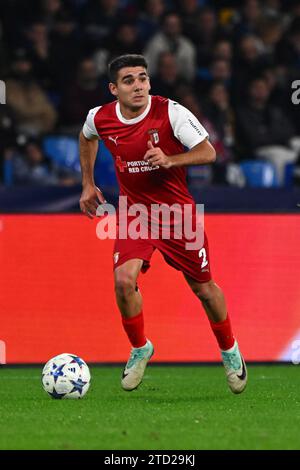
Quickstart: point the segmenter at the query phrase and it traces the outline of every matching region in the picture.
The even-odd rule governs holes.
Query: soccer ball
[[[73,354],[65,353],[54,357],[47,362],[43,369],[42,376],[42,384],[45,391],[52,397],[56,399],[77,398],[75,399],[81,398],[86,394],[89,388],[91,378],[89,369],[86,363],[79,357]]]

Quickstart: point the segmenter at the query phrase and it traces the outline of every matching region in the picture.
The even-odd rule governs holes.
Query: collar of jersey
[[[130,124],[135,124],[139,122],[145,118],[149,111],[151,106],[151,95],[149,95],[148,104],[144,112],[140,115],[135,118],[129,119],[125,119],[122,115],[120,109],[120,105],[118,101],[117,100],[116,107],[116,113],[118,118],[122,123],[132,125]]]

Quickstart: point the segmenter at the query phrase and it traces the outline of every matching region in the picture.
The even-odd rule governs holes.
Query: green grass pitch
[[[123,392],[120,387],[121,367],[91,367],[92,381],[91,388],[83,400],[53,400],[42,389],[39,368],[11,368],[7,366],[0,368],[0,449],[71,449],[144,450],[235,449],[300,449],[300,366],[288,365],[248,366],[249,378],[247,389],[240,395],[233,395],[227,387],[222,366],[172,366],[166,367],[149,365],[143,382],[138,390],[131,392]]]

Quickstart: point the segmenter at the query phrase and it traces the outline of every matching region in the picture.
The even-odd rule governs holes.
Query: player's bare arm
[[[80,200],[80,208],[82,212],[92,219],[96,214],[97,207],[99,206],[99,202],[104,204],[105,199],[100,189],[95,186],[94,177],[94,168],[98,147],[98,139],[87,139],[81,131],[79,138],[80,156],[80,160],[82,176],[82,184],[83,188]]]
[[[152,165],[159,165],[160,167],[167,168],[183,166],[194,165],[202,165],[212,163],[216,160],[216,153],[214,148],[206,138],[205,140],[195,146],[187,152],[180,154],[168,156],[162,151],[160,147],[154,147],[151,141],[148,141],[148,149],[144,156],[144,160],[148,161]]]

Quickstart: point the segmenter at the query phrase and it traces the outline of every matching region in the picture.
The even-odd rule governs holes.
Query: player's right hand
[[[100,189],[93,185],[88,185],[83,187],[83,189],[79,203],[81,211],[91,219],[96,215],[97,209],[99,205],[106,202],[106,201]]]

